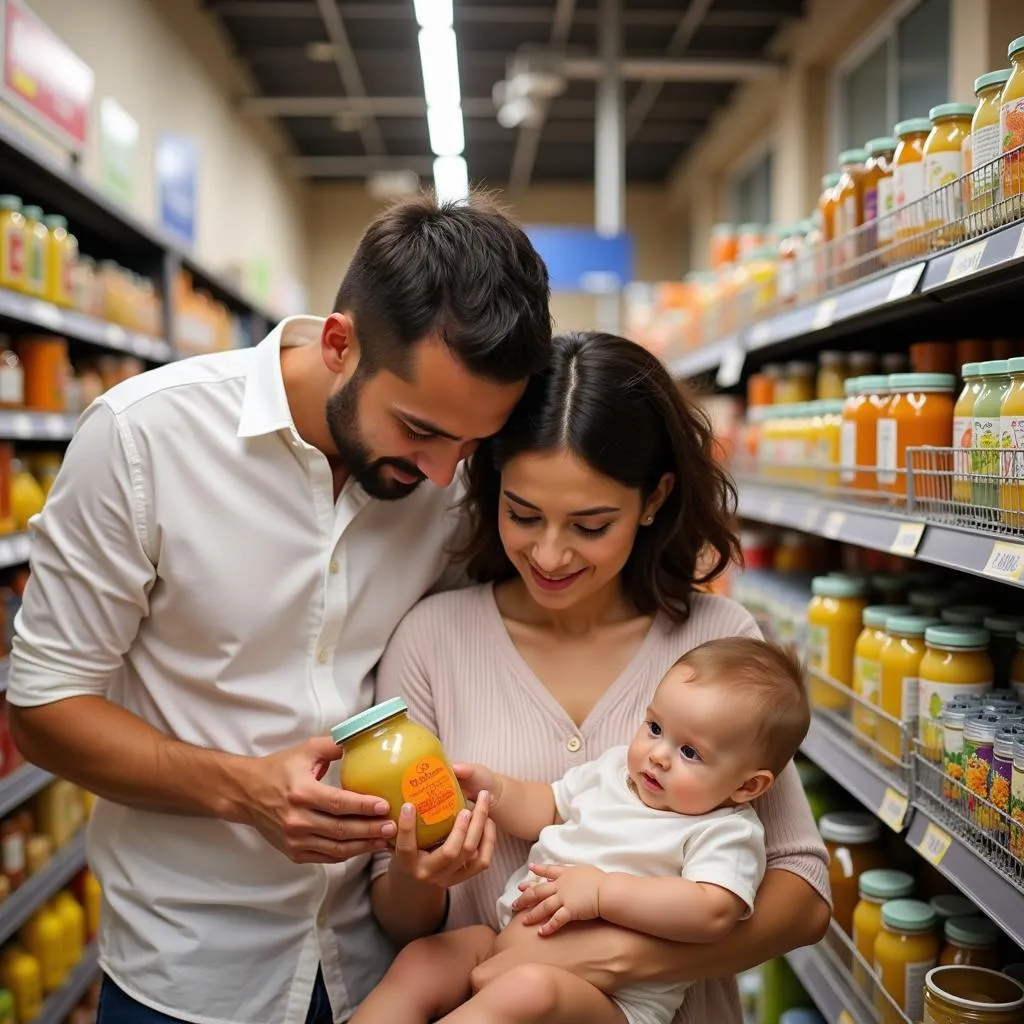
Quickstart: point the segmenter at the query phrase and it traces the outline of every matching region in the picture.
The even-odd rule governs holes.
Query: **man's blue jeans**
[[[126,994],[108,977],[104,976],[102,983],[97,1016],[97,1024],[182,1024],[179,1020],[152,1009],[136,1001]],[[332,1014],[322,973],[318,972],[305,1024],[332,1024]]]

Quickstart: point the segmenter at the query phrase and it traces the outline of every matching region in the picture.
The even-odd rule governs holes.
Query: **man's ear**
[[[351,376],[359,361],[359,346],[355,336],[351,318],[345,313],[332,313],[325,321],[321,336],[321,353],[326,368],[333,374]]]

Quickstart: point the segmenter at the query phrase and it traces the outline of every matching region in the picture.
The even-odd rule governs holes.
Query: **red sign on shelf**
[[[20,0],[6,0],[3,24],[3,95],[5,99],[74,151],[81,152],[88,142],[88,126],[94,87],[94,72],[43,21]]]

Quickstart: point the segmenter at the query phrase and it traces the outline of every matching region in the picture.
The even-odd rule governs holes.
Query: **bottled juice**
[[[885,629],[888,635],[880,650],[881,676],[879,703],[882,710],[903,724],[903,730],[880,716],[875,725],[876,758],[889,768],[896,767],[902,760],[905,752],[904,732],[915,733],[919,702],[919,687],[920,665],[926,649],[924,639],[927,627],[940,624],[938,619],[919,615],[887,617]]]
[[[44,222],[43,211],[37,206],[29,206],[22,208],[25,219],[25,252],[26,258],[25,291],[32,296],[43,298],[46,293],[46,256],[49,243],[49,234]]]
[[[954,426],[953,447],[959,449],[971,449],[972,443],[973,411],[976,399],[982,388],[981,363],[974,362],[965,364],[962,368],[963,388],[954,407]],[[970,472],[970,453],[964,450],[963,454],[954,454],[954,477],[952,495],[954,501],[963,504],[969,504],[972,499]]]
[[[867,586],[864,582],[847,577],[833,576],[823,576],[812,579],[812,599],[808,608],[808,667],[832,679],[843,687],[849,688],[852,682],[854,650],[861,628],[863,610],[866,605]],[[833,710],[845,709],[849,703],[841,690],[823,683],[812,675],[810,683],[810,701],[813,706]]]
[[[864,222],[863,201],[863,188],[864,166],[867,156],[864,149],[850,149],[839,154],[841,170],[840,178],[835,189],[835,235],[838,245],[838,277],[840,282],[852,280],[860,274],[859,258],[864,250],[859,229]]]
[[[86,927],[84,909],[69,891],[63,889],[54,899],[51,904],[53,910],[60,916],[64,929],[64,953],[66,968],[70,971],[81,959],[85,943]]]
[[[963,173],[963,146],[965,139],[970,139],[971,123],[976,108],[973,104],[947,103],[931,108],[929,118],[932,126],[923,150],[925,163],[925,188],[931,199],[928,205],[928,220],[926,225],[932,249],[942,247],[962,239],[963,197],[962,188],[958,181]]]
[[[843,400],[845,396],[845,382],[848,376],[845,366],[843,353],[835,351],[822,351],[819,356],[818,370],[816,380],[816,397],[820,400]]]
[[[66,219],[60,216],[49,216],[44,220],[49,239],[46,251],[46,274],[45,297],[59,306],[72,307],[74,300],[74,276],[77,259],[78,247],[77,238],[68,232]]]
[[[0,286],[20,291],[25,290],[25,219],[22,212],[22,203],[20,197],[13,195],[0,195]]]
[[[881,137],[867,141],[865,148],[867,159],[864,170],[863,185],[864,223],[870,225],[875,222],[875,226],[867,231],[865,238],[866,251],[879,251],[882,265],[887,263],[890,255],[888,250],[892,243],[894,232],[893,217],[894,209],[893,172],[892,161],[898,141],[892,137]]]
[[[973,83],[978,105],[972,120],[970,139],[971,169],[967,192],[968,209],[970,214],[969,227],[972,235],[995,227],[993,209],[999,197],[999,167],[997,163],[1001,154],[1000,117],[1000,99],[1003,89],[1011,74],[1010,69],[1001,69],[981,76]]]
[[[30,1024],[39,1014],[42,1005],[43,993],[41,968],[37,959],[19,947],[15,946],[7,946],[0,959],[0,980],[13,994],[17,1019],[20,1024]]]
[[[1003,402],[1010,387],[1010,380],[1007,360],[989,360],[980,364],[981,388],[975,400],[972,415],[972,436],[974,451],[971,455],[972,503],[982,508],[997,509],[1000,503],[1000,490],[999,477],[1001,466],[1001,419]]]
[[[854,665],[852,687],[854,693],[870,704],[878,705],[881,679],[881,649],[888,635],[884,626],[890,616],[913,614],[910,605],[869,605],[862,613],[863,628],[857,639],[854,651]],[[867,747],[874,737],[876,716],[861,704],[854,702],[852,709],[851,719],[858,743]]]
[[[924,995],[924,979],[928,972],[937,965],[940,949],[935,910],[921,900],[897,899],[886,902],[882,908],[882,928],[875,942],[874,963],[882,987],[893,999],[906,1017],[913,1021],[922,1020]],[[883,998],[876,996],[875,1007],[882,1024],[900,1024],[900,1018]]]
[[[1006,361],[1010,384],[1000,406],[1000,419],[1001,475],[999,504],[1001,521],[1006,525],[1018,528],[1024,526],[1024,357],[1017,357]]]
[[[59,988],[64,982],[67,968],[65,950],[64,924],[59,914],[55,913],[49,905],[43,905],[22,929],[19,937],[24,947],[40,963],[43,991],[49,993]]]
[[[926,220],[921,202],[925,194],[925,172],[923,151],[925,142],[931,130],[931,121],[926,118],[913,118],[897,123],[894,128],[894,134],[899,141],[893,158],[896,219],[896,245],[894,255],[896,261],[901,261],[923,253],[924,249],[921,239]]]
[[[1004,203],[1010,203],[1006,214],[1009,219],[1019,218],[1024,207],[1020,198],[1024,193],[1024,145],[1024,35],[1015,39],[1009,44],[1008,53],[1011,64],[1011,73],[1000,96],[1000,129],[1002,168],[1001,176],[1002,186],[1001,197]]]
[[[883,867],[886,862],[885,850],[880,841],[881,833],[880,821],[872,815],[862,812],[837,811],[824,814],[818,819],[819,830],[829,855],[829,878],[833,903],[833,918],[838,926],[849,935],[852,931],[854,913],[859,898],[858,881],[866,871]]]

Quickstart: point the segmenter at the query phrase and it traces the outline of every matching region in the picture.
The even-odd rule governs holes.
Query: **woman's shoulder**
[[[468,616],[478,616],[494,603],[491,584],[468,586],[436,593],[422,599],[407,612],[398,629],[404,631],[415,631],[443,629],[445,625],[464,626]]]
[[[701,592],[697,592],[691,596],[690,614],[683,623],[673,623],[666,620],[665,629],[673,643],[685,642],[687,649],[710,640],[736,636],[760,638],[761,632],[753,616],[741,605],[731,599]]]

